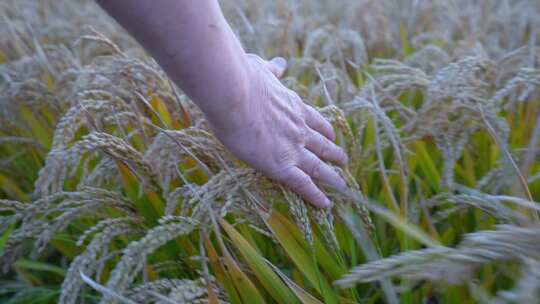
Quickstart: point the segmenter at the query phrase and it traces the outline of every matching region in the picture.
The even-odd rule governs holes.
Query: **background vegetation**
[[[349,167],[341,172],[350,186],[343,194],[327,190],[335,205],[333,211],[314,210],[286,189],[264,178],[232,157],[209,132],[201,113],[170,81],[137,44],[90,1],[58,0],[5,0],[0,3],[0,267],[0,302],[10,303],[538,303],[540,288],[540,175],[539,154],[540,128],[540,3],[536,0],[503,0],[401,1],[385,0],[221,1],[227,16],[248,50],[264,57],[279,55],[290,59],[284,83],[314,105],[336,126],[339,143],[350,153]]]

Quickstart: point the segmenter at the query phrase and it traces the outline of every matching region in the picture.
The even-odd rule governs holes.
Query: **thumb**
[[[270,70],[277,78],[281,78],[285,71],[287,66],[287,62],[285,58],[281,57],[276,57],[267,62],[267,65]]]

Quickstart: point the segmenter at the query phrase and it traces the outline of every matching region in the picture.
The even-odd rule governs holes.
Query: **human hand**
[[[340,189],[345,188],[345,183],[336,172],[322,161],[331,161],[344,166],[348,160],[346,154],[332,142],[335,136],[331,125],[313,108],[303,103],[296,93],[283,86],[277,78],[283,73],[286,63],[283,58],[266,61],[254,55],[247,55],[222,14],[218,1],[167,1],[158,6],[146,1],[113,1],[97,0],[100,5],[131,33],[152,55],[169,76],[203,111],[215,135],[233,154],[270,178],[283,183],[315,206],[330,207],[330,202],[313,181]]]
[[[338,189],[344,189],[346,184],[339,174],[323,161],[330,161],[342,166],[347,164],[347,156],[343,150],[332,142],[335,138],[335,134],[330,123],[323,118],[321,114],[312,107],[303,103],[298,95],[281,84],[278,79],[283,73],[286,67],[286,60],[278,57],[268,62],[253,54],[246,54],[246,78],[245,92],[238,95],[243,97],[230,105],[230,112],[208,117],[209,123],[215,135],[233,154],[271,179],[283,183],[311,204],[320,207],[328,208],[332,206],[331,202],[313,181]]]

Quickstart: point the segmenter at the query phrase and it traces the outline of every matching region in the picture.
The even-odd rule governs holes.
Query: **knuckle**
[[[313,123],[315,128],[322,129],[320,130],[325,130],[327,129],[327,125],[325,121],[320,118],[316,118],[314,122]]]
[[[276,160],[277,165],[276,167],[280,168],[287,167],[283,165],[294,164],[296,160],[296,152],[292,149],[285,149],[285,150],[278,153],[277,154],[275,161]]]
[[[246,56],[251,59],[253,60],[260,61],[258,62],[262,61],[262,58],[257,55],[253,53],[247,53]]]
[[[299,146],[303,147],[305,144],[308,137],[309,136],[307,127],[303,124],[301,123],[300,125],[296,125],[293,129],[292,135],[292,139],[293,143]]]
[[[302,117],[306,116],[305,115],[304,107],[305,105],[302,100],[300,96],[295,92],[289,89],[287,89],[285,93],[287,99],[292,106],[295,111],[296,112]]]
[[[313,178],[318,179],[321,177],[322,169],[322,168],[324,164],[320,161],[318,161],[312,168],[310,174]]]
[[[309,176],[305,175],[301,175],[292,181],[292,185],[291,186],[301,192],[307,189],[311,184],[311,180]]]
[[[289,97],[292,101],[298,102],[302,104],[303,104],[303,102],[301,98],[295,91],[288,89],[287,88],[287,92]]]
[[[313,118],[315,124],[322,125],[327,123],[326,119],[316,110],[312,107],[311,106],[307,106],[309,112],[314,119]]]
[[[315,132],[310,132],[308,133],[307,133],[305,138],[307,139],[305,140],[311,144],[316,143],[317,139],[317,134],[316,136]]]
[[[276,165],[270,169],[266,172],[266,176],[270,178],[279,182],[286,182],[290,175],[291,170],[292,166],[288,166]]]
[[[305,145],[305,141],[304,136],[300,135],[299,135],[294,138],[294,143],[298,146],[303,147]]]
[[[303,133],[306,133],[310,130],[306,122],[305,117],[302,112],[296,112],[299,113],[295,116],[296,118],[296,120],[295,120],[298,127]],[[307,134],[303,134],[305,135]]]
[[[330,156],[330,147],[329,149],[328,145],[323,145],[320,150],[320,154],[321,158],[326,159]]]

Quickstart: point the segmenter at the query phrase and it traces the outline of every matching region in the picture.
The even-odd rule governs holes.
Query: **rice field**
[[[536,0],[400,0],[282,0],[278,1],[220,0],[225,15],[247,51],[269,58],[281,55],[289,60],[282,83],[297,93],[331,122],[338,136],[336,142],[349,153],[347,168],[335,168],[347,182],[347,191],[324,190],[335,206],[329,210],[314,208],[284,186],[269,180],[234,157],[213,135],[201,112],[132,38],[90,0],[3,0],[0,4],[0,303],[261,303],[540,303],[540,3]]]

